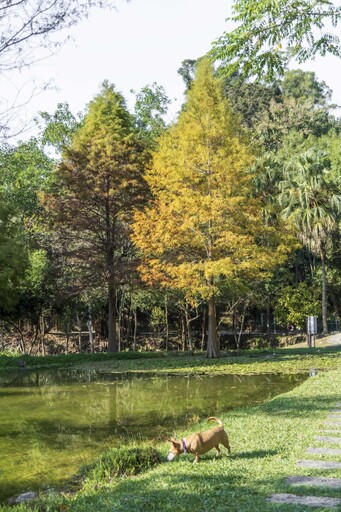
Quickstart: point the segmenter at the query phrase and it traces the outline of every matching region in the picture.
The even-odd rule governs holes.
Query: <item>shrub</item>
[[[88,482],[98,482],[111,481],[113,478],[125,476],[133,476],[148,470],[160,462],[160,456],[156,449],[151,448],[112,448],[108,450],[92,463],[83,467],[77,476]]]
[[[278,337],[274,336],[272,336],[269,340],[268,338],[264,336],[265,337],[256,337],[251,340],[250,341],[250,345],[249,345],[251,349],[266,349],[275,348],[279,346],[280,344]]]

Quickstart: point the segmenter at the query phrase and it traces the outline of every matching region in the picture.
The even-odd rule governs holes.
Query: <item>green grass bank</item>
[[[55,356],[24,356],[0,353],[0,370],[17,370],[21,371],[48,368],[60,368],[91,369],[106,372],[143,372],[198,373],[235,373],[242,374],[257,373],[305,371],[311,368],[326,370],[333,370],[341,367],[340,358],[341,346],[314,349],[300,348],[285,349],[232,351],[225,354],[219,359],[207,359],[204,353],[189,354],[176,352],[125,352],[110,354],[106,353],[61,355]]]
[[[227,356],[217,361],[210,361],[201,356],[187,357],[165,357],[161,355],[156,358],[121,359],[113,357],[99,361],[78,361],[77,365],[91,364],[100,369],[105,362],[112,371],[153,371],[206,372],[257,373],[265,371],[288,371],[318,368],[329,371],[318,371],[317,375],[306,380],[302,385],[259,406],[236,409],[220,415],[229,434],[232,455],[228,456],[225,450],[222,458],[216,459],[213,451],[202,457],[199,465],[192,464],[193,456],[184,455],[174,462],[166,462],[168,443],[159,443],[142,447],[142,452],[136,455],[137,447],[123,448],[121,452],[106,453],[89,468],[82,468],[77,483],[77,492],[52,495],[31,506],[0,507],[1,512],[14,512],[30,510],[36,512],[68,511],[75,512],[112,512],[185,511],[189,509],[201,512],[217,512],[230,511],[241,512],[304,511],[305,507],[272,504],[265,501],[270,494],[283,492],[322,496],[339,497],[339,491],[297,488],[293,490],[283,482],[287,476],[301,475],[341,477],[341,470],[322,471],[296,467],[296,460],[318,458],[318,455],[309,455],[304,452],[310,446],[319,446],[314,437],[319,434],[325,418],[336,403],[341,401],[341,374],[340,351],[328,350],[312,353],[306,350],[293,350],[288,353],[277,352]],[[173,433],[181,437],[192,431],[205,429],[209,426],[204,420],[200,423]],[[313,509],[318,512],[330,510],[318,507]],[[158,453],[152,452],[152,457],[147,454],[152,447]]]

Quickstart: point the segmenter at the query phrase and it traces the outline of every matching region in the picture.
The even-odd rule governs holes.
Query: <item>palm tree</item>
[[[341,204],[341,191],[333,179],[329,157],[325,151],[312,148],[294,156],[284,167],[283,178],[279,185],[280,189],[279,201],[283,208],[281,214],[286,219],[294,226],[302,243],[315,255],[321,259],[322,278],[322,311],[323,333],[328,333],[327,320],[326,266],[327,250],[331,243],[332,235],[339,227]]]

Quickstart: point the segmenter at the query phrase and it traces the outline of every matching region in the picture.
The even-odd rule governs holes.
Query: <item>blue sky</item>
[[[58,53],[25,71],[1,78],[0,85],[2,93],[6,95],[9,105],[18,94],[17,104],[24,103],[30,95],[34,80],[38,85],[53,79],[53,87],[33,98],[20,113],[28,123],[39,110],[54,111],[58,102],[67,101],[74,113],[81,111],[98,91],[102,81],[106,79],[115,84],[118,90],[122,92],[131,107],[133,99],[130,89],[139,90],[145,85],[155,82],[164,87],[173,104],[170,110],[170,119],[174,118],[182,103],[184,85],[177,71],[184,59],[199,57],[209,50],[211,42],[231,27],[226,22],[231,2],[227,0],[132,0],[128,3],[123,0],[116,0],[117,11],[93,11],[89,18],[67,33],[73,38],[66,42]],[[341,61],[333,56],[305,64],[304,69],[315,71],[320,80],[325,80],[334,92],[333,100],[341,105],[340,75]]]

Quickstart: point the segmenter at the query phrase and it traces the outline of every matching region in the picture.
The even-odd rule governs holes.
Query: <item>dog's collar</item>
[[[187,447],[186,443],[185,438],[182,438],[182,446],[185,454],[186,452],[187,454]]]

